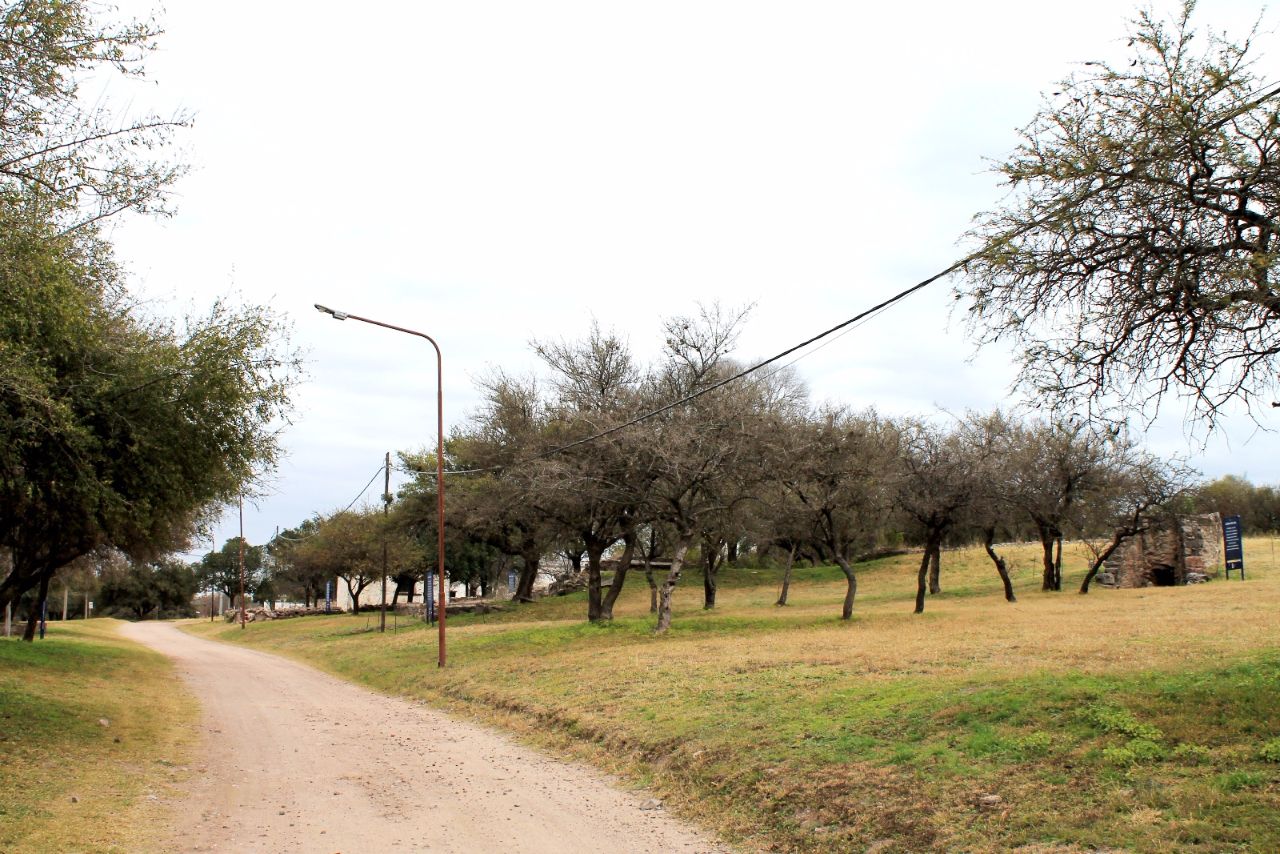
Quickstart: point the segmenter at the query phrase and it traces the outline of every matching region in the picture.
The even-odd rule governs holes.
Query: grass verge
[[[197,707],[193,698],[176,688],[172,667],[166,659],[118,636],[115,619],[52,623],[46,639],[30,644],[0,638],[0,852],[127,852],[156,849],[166,829],[165,801],[172,784],[184,778]]]
[[[703,612],[696,583],[680,591],[673,632],[652,637],[643,578],[624,591],[612,625],[588,626],[581,597],[564,597],[499,614],[450,618],[450,667],[435,669],[434,634],[415,624],[387,636],[367,631],[365,614],[234,627],[196,623],[192,630],[295,657],[386,692],[414,696],[514,731],[529,740],[585,758],[660,794],[670,808],[747,847],[785,851],[954,851],[1274,851],[1280,848],[1280,581],[1266,540],[1246,543],[1251,579],[1175,588],[1047,593],[1039,591],[1035,549],[1008,546],[1019,603],[1004,603],[992,566],[977,548],[944,553],[942,594],[930,598],[925,615],[911,615],[916,556],[895,557],[863,566],[855,620],[837,620],[843,583],[831,567],[798,570],[788,608],[775,608],[776,571],[727,569],[717,609]],[[1083,574],[1084,554],[1068,550],[1065,583],[1072,592]]]

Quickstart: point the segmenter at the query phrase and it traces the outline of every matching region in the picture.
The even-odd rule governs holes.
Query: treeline
[[[1197,488],[1191,497],[1193,507],[1199,512],[1217,512],[1224,516],[1239,515],[1241,519],[1243,528],[1246,533],[1260,534],[1280,532],[1280,487],[1252,484],[1243,476],[1227,475]]]
[[[999,411],[903,419],[832,404],[814,405],[794,372],[764,369],[726,384],[742,367],[730,356],[745,313],[716,307],[665,322],[661,357],[642,365],[622,338],[593,326],[581,340],[539,341],[532,346],[545,369],[541,376],[514,376],[497,370],[481,381],[483,404],[446,444],[446,564],[451,578],[487,587],[507,566],[517,573],[516,599],[531,600],[534,580],[547,556],[562,556],[585,574],[588,620],[608,620],[631,571],[644,571],[659,632],[672,622],[672,597],[691,565],[701,573],[703,606],[715,607],[720,567],[745,555],[772,556],[789,568],[799,558],[839,565],[847,582],[840,615],[851,617],[857,595],[857,557],[903,542],[923,546],[915,611],[923,612],[927,594],[941,592],[941,548],[948,543],[983,542],[1007,599],[1015,598],[997,543],[1030,538],[1042,543],[1042,589],[1062,589],[1062,539],[1083,538],[1094,550],[1090,578],[1113,549],[1166,512],[1187,506],[1191,471],[1145,452],[1122,429],[1066,420],[1019,420]],[[401,590],[433,566],[435,549],[435,459],[429,454],[403,454],[400,460],[416,474],[386,517],[372,510],[317,519],[271,543],[283,577],[345,575],[354,594],[379,577],[384,542]]]

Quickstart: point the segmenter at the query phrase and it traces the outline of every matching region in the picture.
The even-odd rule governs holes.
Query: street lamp
[[[443,406],[442,383],[442,355],[437,342],[430,336],[422,332],[335,310],[319,304],[314,304],[317,310],[339,320],[351,319],[426,339],[434,348],[437,359],[437,523],[439,591],[438,647],[439,651],[438,666],[443,668],[446,663],[446,594],[444,554]],[[424,614],[427,609],[424,600]]]

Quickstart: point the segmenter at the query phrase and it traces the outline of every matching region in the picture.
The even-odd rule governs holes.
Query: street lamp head
[[[348,318],[348,313],[329,308],[320,304],[314,304],[314,307],[319,311],[330,315],[337,320],[344,320]]]

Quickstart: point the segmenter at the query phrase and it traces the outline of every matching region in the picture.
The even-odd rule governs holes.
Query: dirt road
[[[124,628],[126,635],[171,657],[204,709],[201,755],[186,801],[177,805],[173,850],[288,852],[417,852],[564,854],[571,852],[716,852],[728,850],[644,802],[648,799],[613,788],[600,773],[539,754],[498,734],[403,700],[376,694],[283,658],[188,636],[169,623],[137,623]]]

